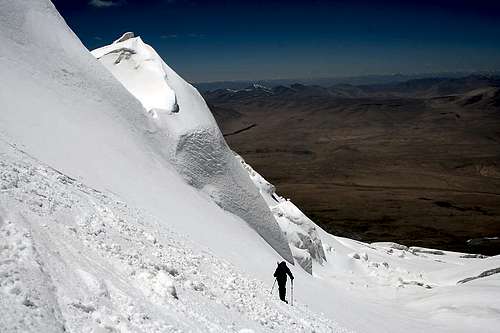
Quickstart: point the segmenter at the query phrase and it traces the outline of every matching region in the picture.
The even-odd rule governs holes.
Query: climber
[[[282,263],[278,263],[278,265],[275,271],[274,276],[275,277],[278,284],[279,294],[280,299],[284,302],[288,304],[288,302],[285,297],[286,297],[286,289],[287,275],[289,276],[292,282],[291,282],[293,285],[293,280],[294,278],[290,270],[287,266],[285,261],[280,262]]]

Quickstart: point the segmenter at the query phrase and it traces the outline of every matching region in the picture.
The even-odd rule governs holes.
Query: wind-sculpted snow
[[[271,217],[268,210],[262,207],[263,200],[255,188],[249,187],[248,176],[232,153],[228,154],[228,150],[219,148],[225,146],[225,142],[219,130],[215,129],[212,130],[200,130],[181,136],[175,157],[176,165],[180,166],[179,170],[190,183],[204,192],[217,204],[247,221],[259,234],[264,235],[267,240],[275,234],[281,235],[281,229],[279,233],[274,230],[277,226],[275,221],[268,222]],[[281,237],[269,243],[278,245],[281,241]],[[286,252],[285,248],[280,252]]]
[[[198,192],[187,186],[178,173],[179,169],[192,167],[177,163],[177,146],[181,137],[198,130],[206,130],[211,134],[218,131],[212,116],[197,91],[170,70],[166,72],[169,78],[168,82],[163,79],[163,73],[150,78],[156,83],[163,81],[164,85],[159,87],[170,98],[162,99],[159,93],[155,95],[164,107],[175,99],[182,110],[176,117],[164,118],[165,110],[156,109],[158,117],[149,116],[141,105],[83,46],[65,24],[51,3],[44,1],[4,1],[0,2],[0,42],[2,46],[0,50],[0,131],[8,141],[23,146],[26,151],[74,177],[79,177],[96,188],[108,189],[147,208],[159,217],[170,211],[182,216],[181,227],[203,238],[207,236],[199,224],[214,225],[227,230],[227,223],[242,223],[241,219],[229,216],[224,212],[214,212],[217,208]],[[235,164],[226,158],[213,178],[227,176],[227,181],[219,190],[241,206],[250,203],[246,220],[286,260],[293,261],[287,242],[264,202],[252,203],[252,190],[257,193],[248,177],[237,179],[244,173],[234,168]],[[154,50],[147,47],[141,51],[135,47],[145,45],[136,38],[130,38],[112,45],[117,48],[127,47],[146,59]],[[167,70],[163,62],[145,61],[138,79],[148,77],[157,70]],[[223,141],[206,153],[212,156],[214,150],[221,154],[232,154]],[[188,209],[194,202],[215,214],[206,211]],[[130,63],[125,55],[117,66],[125,67]],[[199,191],[211,182],[204,177],[205,184],[197,183]],[[232,208],[232,202],[220,202],[222,208]],[[121,54],[112,53],[113,60]],[[203,241],[217,243],[216,239]],[[210,136],[207,141],[214,142]]]
[[[135,38],[133,33],[127,33],[112,44],[93,51],[92,52],[112,73],[142,104],[146,110],[155,118],[159,117],[163,113],[170,113],[179,111],[175,93],[170,87],[165,79],[165,73],[163,70],[162,61],[150,47],[143,43],[140,37]]]
[[[110,71],[143,105],[153,121],[153,130],[163,134],[163,150],[166,157],[191,185],[205,193],[222,208],[240,217],[248,223],[276,250],[287,260],[293,264],[293,258],[283,233],[246,173],[228,147],[213,117],[200,94],[166,65],[153,48],[143,42],[140,38],[127,33],[112,44],[92,51],[93,55],[101,61]]]
[[[326,258],[321,239],[316,230],[316,225],[289,200],[283,198],[276,194],[274,186],[267,181],[259,174],[239,156],[237,158],[248,173],[254,184],[265,201],[273,213],[280,226],[287,238],[294,257],[301,267],[312,275],[313,267],[313,259],[321,265]]]

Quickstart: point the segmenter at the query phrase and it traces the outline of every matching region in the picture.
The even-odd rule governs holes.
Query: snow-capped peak
[[[117,43],[122,42],[128,39],[132,38],[136,37],[135,36],[134,32],[125,32],[121,37],[113,42],[113,43]]]
[[[258,89],[269,90],[271,89],[263,85],[255,83],[253,83],[252,86],[254,89]]]
[[[163,67],[163,63],[160,57],[151,47],[144,43],[140,37],[135,37],[133,32],[128,32],[111,44],[92,51],[92,54],[102,62],[111,72],[142,104],[148,113],[150,113],[154,118],[158,118],[161,113],[171,114],[179,111],[175,92],[167,83],[167,73]]]
[[[164,62],[152,47],[143,42],[140,37],[132,37],[131,33],[123,36],[114,43],[92,51],[93,55],[140,101],[152,119],[151,131],[158,134],[161,145],[162,155],[171,163],[187,182],[197,189],[222,208],[240,217],[251,226],[286,260],[293,263],[293,257],[287,241],[277,222],[249,178],[247,173],[228,147],[209,109],[198,91],[184,80]]]

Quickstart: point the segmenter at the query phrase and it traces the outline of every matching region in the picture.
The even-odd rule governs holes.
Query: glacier
[[[188,182],[205,193],[220,206],[247,221],[267,240],[273,233],[280,235],[275,231],[263,230],[262,223],[266,226],[273,225],[276,230],[275,219],[278,223],[280,230],[284,232],[290,246],[292,256],[307,272],[312,273],[312,258],[321,263],[325,258],[320,240],[316,235],[313,223],[290,202],[272,193],[267,193],[265,189],[273,187],[238,156],[234,155],[227,146],[206,104],[196,90],[179,77],[160,57],[152,47],[146,44],[132,32],[126,32],[112,44],[90,51],[143,106],[146,113],[150,115],[158,130],[164,132],[169,140],[164,142],[165,149],[172,148],[166,155]],[[255,190],[255,186],[273,214],[274,220],[269,215],[269,210],[262,206],[262,202]],[[244,181],[248,179],[242,170],[247,171],[254,186]],[[289,262],[293,262],[289,256],[284,256]],[[180,94],[179,102],[174,90]],[[193,99],[199,103],[193,105]]]
[[[152,47],[144,43],[140,37],[134,37],[133,32],[128,32],[111,44],[92,51],[92,53],[144,107],[145,113],[151,116],[151,133],[161,134],[162,140],[159,144],[162,156],[173,165],[189,184],[200,190],[222,208],[238,216],[248,223],[285,259],[292,263],[294,262],[288,245],[278,225],[245,171],[227,145],[214,119],[205,102],[197,90],[177,75],[161,58]]]
[[[138,37],[128,34],[93,55],[82,45],[49,0],[0,0],[0,231],[0,332],[423,332],[496,332],[500,324],[500,274],[494,274],[500,266],[500,258],[410,247],[392,243],[365,243],[329,234],[304,215],[297,206],[277,195],[273,186],[229,150],[201,96],[162,61],[160,57]],[[299,263],[291,268],[295,276],[294,307],[283,304],[271,290],[275,264],[284,258]],[[152,88],[146,90],[140,81],[153,75]],[[122,78],[139,71],[127,81]]]

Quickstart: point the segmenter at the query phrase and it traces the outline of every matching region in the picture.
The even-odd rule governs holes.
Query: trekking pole
[[[272,287],[270,294],[271,293],[272,295],[274,287],[276,282],[276,278],[275,277]]]
[[[291,280],[291,306],[293,306],[293,298],[294,300],[293,291],[293,280]]]

